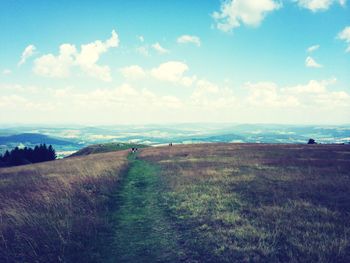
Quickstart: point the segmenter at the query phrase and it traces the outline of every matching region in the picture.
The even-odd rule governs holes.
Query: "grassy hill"
[[[257,144],[198,144],[193,145],[178,145],[171,147],[150,147],[141,150],[139,154],[131,154],[127,151],[95,154],[28,166],[0,169],[0,262],[220,262],[350,262],[350,145],[279,145]]]
[[[100,234],[109,229],[107,214],[110,197],[120,182],[121,176],[127,165],[127,152],[97,154],[88,156],[71,158],[31,165],[0,169],[0,262],[100,262],[101,253],[99,245]]]
[[[80,156],[82,156],[99,153],[103,153],[117,151],[125,150],[133,148],[137,148],[139,149],[148,147],[147,145],[128,143],[106,143],[102,144],[97,144],[89,146],[86,147],[76,152],[69,157]]]

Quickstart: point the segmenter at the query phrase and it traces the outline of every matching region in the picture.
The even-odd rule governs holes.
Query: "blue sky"
[[[70,123],[93,124],[201,122],[328,124],[350,123],[350,4],[343,0],[255,0],[201,1],[196,0],[178,1],[39,1],[4,0],[0,2],[0,123]]]

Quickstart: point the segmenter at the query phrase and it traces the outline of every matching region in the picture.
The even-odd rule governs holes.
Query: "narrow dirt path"
[[[130,164],[130,168],[124,179],[118,192],[115,197],[115,201],[118,205],[112,216],[112,221],[115,227],[114,232],[114,236],[110,251],[111,252],[109,262],[179,262],[183,256],[182,250],[178,245],[177,234],[167,221],[160,200],[160,182],[157,173],[157,168],[146,162],[138,159],[134,156],[129,157]]]

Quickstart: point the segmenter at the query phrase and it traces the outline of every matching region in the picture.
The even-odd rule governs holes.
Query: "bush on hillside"
[[[308,142],[308,144],[317,144],[315,140],[311,138],[310,138]]]

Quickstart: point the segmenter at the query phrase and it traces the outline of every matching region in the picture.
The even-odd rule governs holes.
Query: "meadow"
[[[125,151],[92,154],[32,165],[0,169],[0,262],[214,262],[350,262],[350,145],[293,145],[249,144],[195,144],[145,148],[136,153]]]
[[[160,176],[164,188],[161,200],[166,208],[169,219],[177,230],[181,246],[187,252],[186,261],[195,262],[350,262],[350,145],[275,145],[253,144],[199,144],[195,145],[153,148],[142,151],[139,157],[160,167]]]
[[[80,157],[75,157],[51,162],[0,169],[0,262],[101,262],[101,235],[110,229],[106,215],[108,211],[110,196],[120,181],[120,176],[126,168],[127,162],[126,157],[128,153],[124,151]]]

